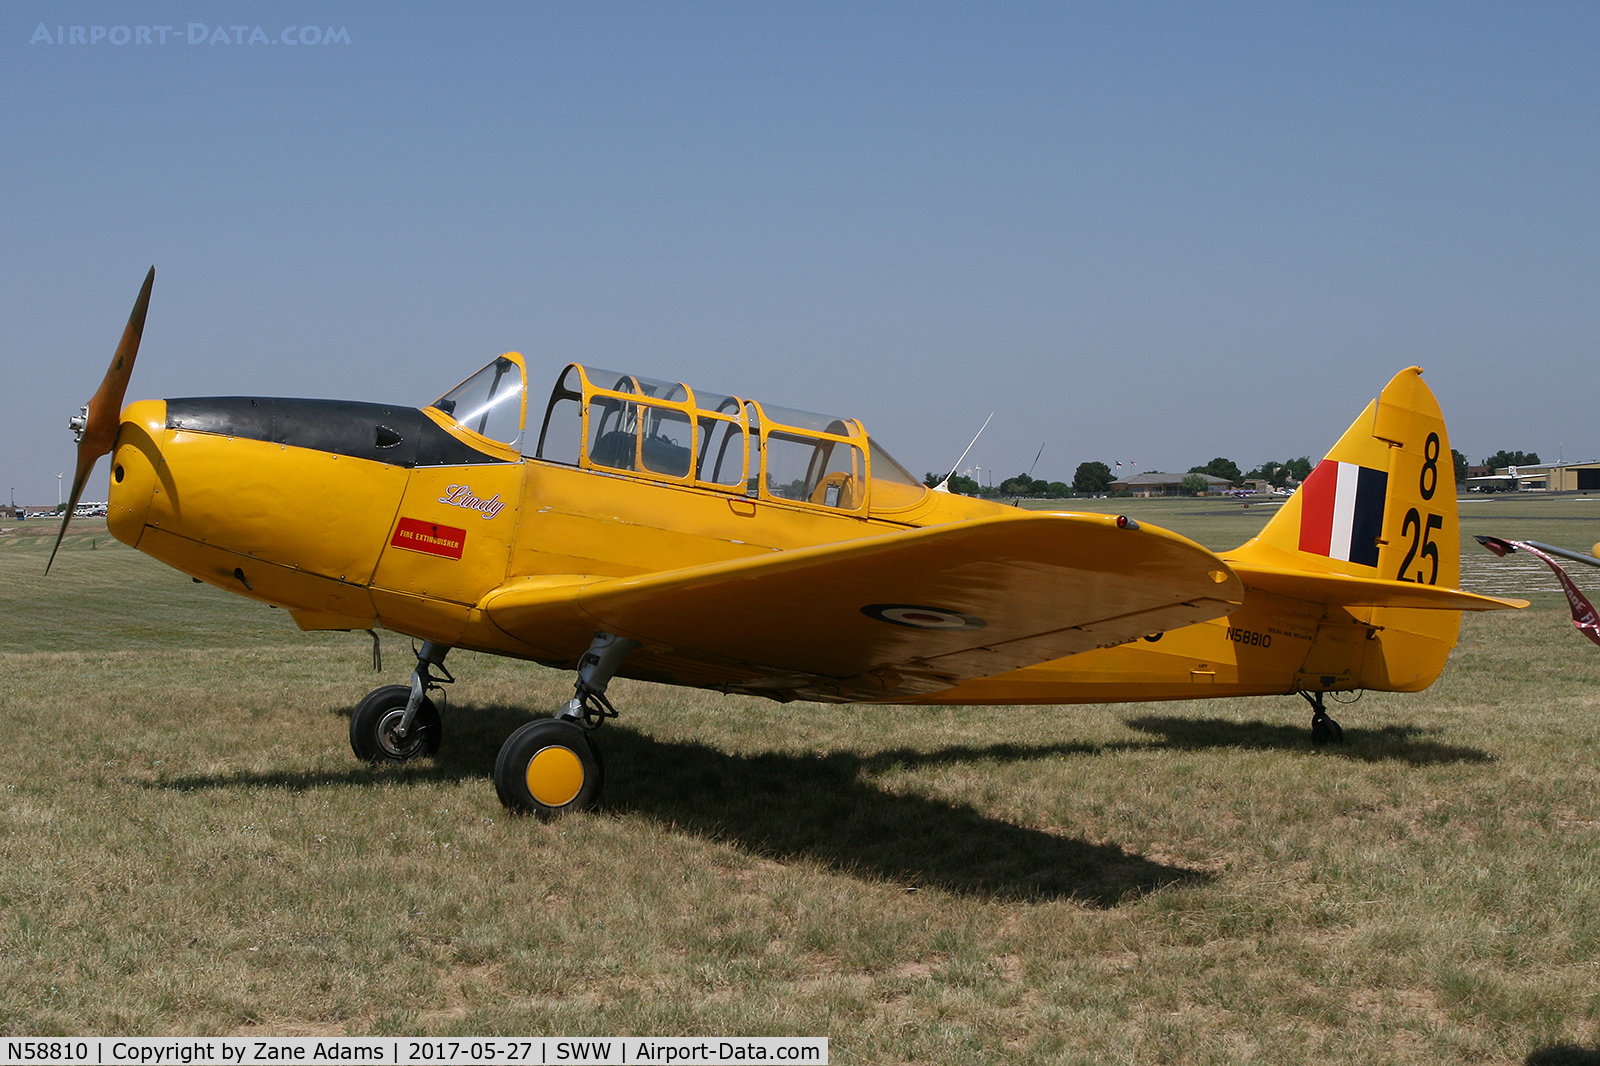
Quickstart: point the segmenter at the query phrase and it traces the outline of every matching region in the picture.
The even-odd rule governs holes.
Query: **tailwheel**
[[[574,811],[588,809],[598,801],[603,784],[603,764],[598,750],[587,730],[572,720],[548,719],[527,723],[512,734],[500,749],[493,774],[500,802],[514,812],[531,813],[545,820]]]
[[[368,694],[352,713],[350,721],[350,741],[353,752],[360,759],[374,763],[411,761],[437,752],[442,738],[442,721],[436,706],[427,697],[422,699],[409,729],[402,734],[400,730],[412,691],[409,685],[392,685],[379,688]]]
[[[1312,741],[1315,746],[1323,746],[1330,743],[1343,743],[1344,733],[1339,723],[1327,714],[1324,705],[1324,697],[1322,692],[1310,693],[1300,693],[1310,704],[1313,710],[1312,725]]]

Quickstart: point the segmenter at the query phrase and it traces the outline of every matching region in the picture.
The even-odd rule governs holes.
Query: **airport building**
[[[1206,481],[1208,494],[1227,492],[1232,484],[1226,479],[1204,474],[1147,472],[1114,481],[1109,488],[1112,493],[1141,497],[1178,496],[1183,494],[1182,483],[1187,477],[1198,476]]]
[[[1503,491],[1600,492],[1600,460],[1585,463],[1545,464],[1498,468],[1492,473],[1505,481]]]

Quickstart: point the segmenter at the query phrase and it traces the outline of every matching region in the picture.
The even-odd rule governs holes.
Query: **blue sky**
[[[1001,478],[1027,468],[1043,442],[1037,474],[1066,479],[1086,459],[1179,471],[1223,454],[1244,466],[1323,451],[1398,368],[1421,364],[1445,409],[1455,445],[1475,460],[1500,448],[1600,459],[1595,390],[1600,272],[1600,8],[1579,4],[532,4],[10,3],[0,7],[0,249],[0,358],[12,410],[0,428],[0,483],[22,502],[55,502],[55,472],[72,467],[68,418],[97,386],[146,267],[157,265],[155,297],[130,397],[252,393],[426,403],[503,349],[526,353],[538,394],[567,361],[586,361],[788,406],[856,416],[916,473],[952,463],[991,409],[997,417],[968,460]],[[165,26],[168,44],[115,43],[115,27]],[[349,43],[302,44],[306,26],[343,30]],[[108,30],[95,44],[70,44],[71,26]],[[85,497],[104,499],[104,463]]]

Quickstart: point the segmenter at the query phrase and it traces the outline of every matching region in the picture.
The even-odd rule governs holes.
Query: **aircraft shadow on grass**
[[[1577,1045],[1554,1045],[1536,1050],[1525,1059],[1526,1066],[1600,1066],[1600,1045],[1585,1047]]]
[[[607,782],[601,809],[640,815],[672,827],[770,856],[816,861],[855,876],[982,897],[1021,900],[1071,899],[1105,909],[1168,885],[1205,883],[1212,879],[1202,871],[1156,862],[1113,844],[1096,844],[992,818],[967,805],[887,791],[871,782],[869,773],[906,757],[861,756],[850,753],[736,755],[698,743],[662,741],[613,723],[602,731]],[[506,706],[476,706],[444,711],[446,742],[432,760],[401,768],[196,775],[164,779],[156,787],[186,790],[200,788],[280,788],[293,790],[333,786],[487,778],[504,737],[529,719],[526,709]],[[945,762],[1007,756],[976,749],[929,760]],[[1038,749],[1018,748],[1021,758],[1041,757]]]
[[[931,750],[894,749],[862,757],[862,766],[875,771],[898,765],[910,768],[990,759],[1011,762],[1075,755],[1093,756],[1138,751],[1198,751],[1223,749],[1312,751],[1362,762],[1400,761],[1416,766],[1456,762],[1490,762],[1495,757],[1478,749],[1445,744],[1425,738],[1429,730],[1417,726],[1393,725],[1375,729],[1346,728],[1346,743],[1313,749],[1308,729],[1255,721],[1239,722],[1224,719],[1169,716],[1148,716],[1126,720],[1126,726],[1164,738],[1160,740],[1062,743],[1041,745],[999,744],[984,747],[954,746]]]
[[[1174,716],[1144,716],[1124,721],[1130,728],[1164,737],[1162,741],[1131,746],[1192,751],[1232,748],[1248,750],[1311,750],[1310,731],[1304,726],[1292,726],[1259,721],[1239,722],[1227,719]],[[1441,730],[1411,725],[1389,725],[1377,728],[1344,727],[1344,742],[1315,749],[1323,754],[1364,762],[1400,761],[1415,766],[1465,762],[1478,763],[1493,761],[1493,756],[1479,749],[1443,743],[1430,737]]]
[[[883,790],[869,776],[893,766],[913,767],[992,760],[1015,761],[1140,750],[1308,750],[1308,730],[1281,724],[1149,715],[1127,721],[1128,726],[1162,740],[945,748],[930,751],[892,750],[869,755],[770,753],[737,756],[700,743],[663,741],[614,723],[602,732],[608,781],[603,805],[768,855],[811,859],[856,875],[972,895],[1017,899],[1071,898],[1104,908],[1172,883],[1206,883],[1205,873],[1153,861],[1114,845],[1095,844],[991,818],[969,806]],[[495,705],[445,710],[446,743],[433,761],[382,772],[354,766],[347,771],[217,775],[167,779],[163,787],[277,787],[290,789],[395,782],[397,773],[412,781],[481,779],[488,776],[503,738],[529,718],[524,708]],[[1490,761],[1487,752],[1433,741],[1421,727],[1392,725],[1376,729],[1348,728],[1345,743],[1320,749],[1327,754],[1368,762],[1396,760],[1414,765]]]

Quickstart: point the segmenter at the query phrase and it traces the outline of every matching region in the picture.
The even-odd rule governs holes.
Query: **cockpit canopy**
[[[760,499],[790,502],[855,513],[901,509],[922,501],[926,488],[871,439],[858,420],[798,411],[615,371],[570,364],[561,373],[540,420],[537,436],[524,443],[523,380],[520,358],[508,352],[431,405],[471,432],[511,446],[544,461]]]

